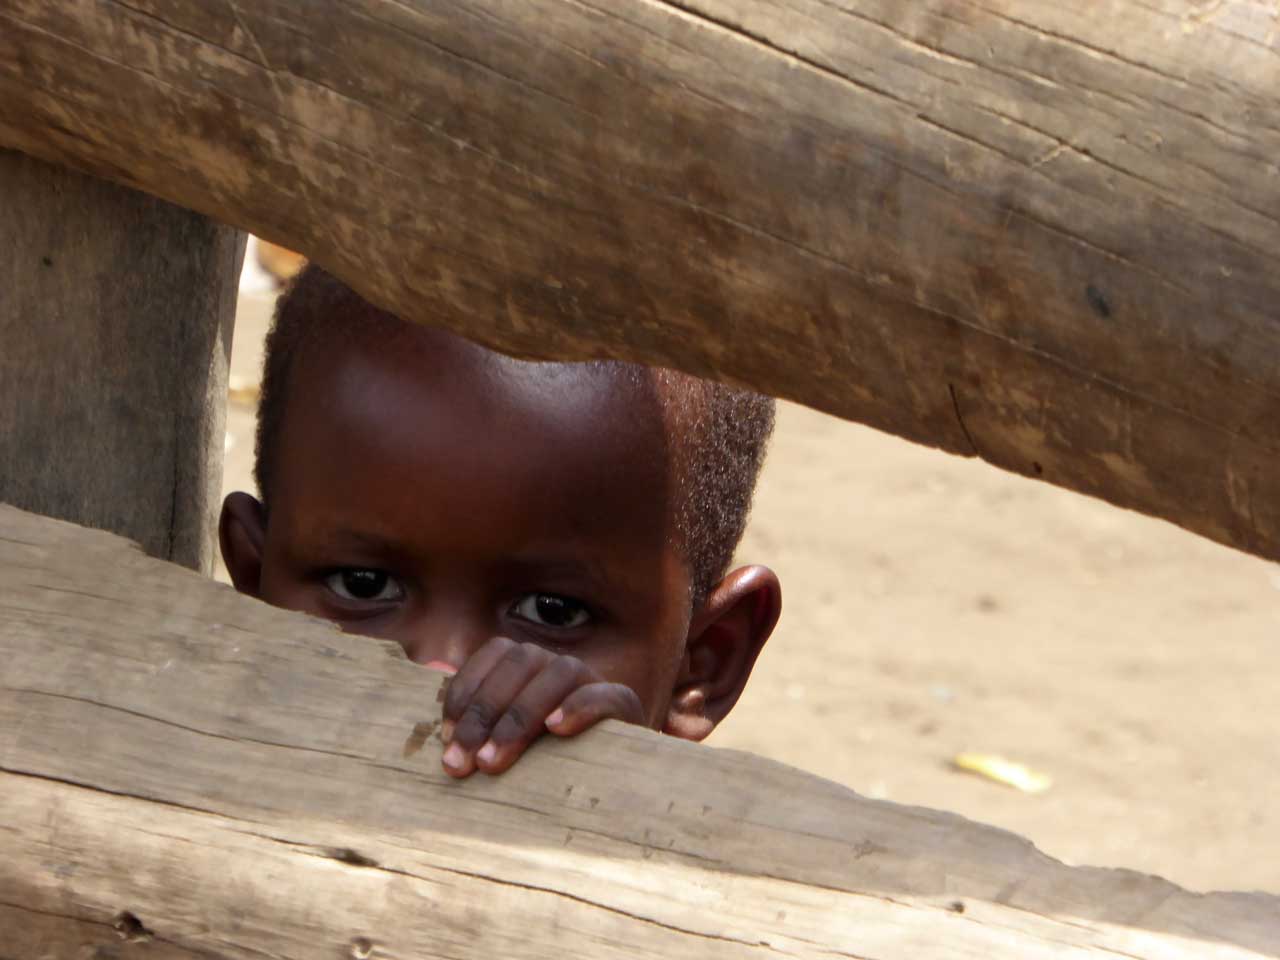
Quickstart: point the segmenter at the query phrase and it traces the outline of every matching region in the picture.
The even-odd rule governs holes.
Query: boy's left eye
[[[590,621],[590,614],[583,604],[571,598],[549,593],[535,593],[523,596],[512,606],[512,612],[517,616],[539,625],[562,629],[568,629],[582,626]]]

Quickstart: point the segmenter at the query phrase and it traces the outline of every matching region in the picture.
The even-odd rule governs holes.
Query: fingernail
[[[443,743],[448,744],[452,741],[455,725],[454,721],[445,719],[442,724],[440,736]]]
[[[454,743],[449,745],[442,758],[444,765],[454,769],[460,769],[464,767],[466,759],[465,750],[458,744]]]
[[[564,718],[564,711],[558,707],[547,717],[545,722],[548,727],[556,726],[563,722]]]
[[[491,741],[487,741],[477,753],[477,761],[483,764],[490,764],[495,760],[497,753],[497,746]]]

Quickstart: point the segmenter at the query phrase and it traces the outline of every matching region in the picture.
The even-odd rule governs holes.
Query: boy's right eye
[[[404,590],[397,580],[385,571],[361,568],[347,568],[331,574],[325,578],[325,585],[336,595],[345,601],[387,603],[398,601],[404,598]]]

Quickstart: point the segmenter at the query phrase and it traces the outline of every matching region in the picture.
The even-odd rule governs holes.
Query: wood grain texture
[[[0,151],[0,420],[0,499],[41,513],[121,533],[141,543],[150,554],[208,572],[212,571],[214,523],[220,490],[227,373],[243,239],[236,230],[144,194],[8,151]]]
[[[611,722],[573,741],[542,741],[507,775],[458,783],[442,775],[437,737],[439,675],[410,664],[389,644],[342,634],[328,624],[265,606],[182,569],[154,560],[117,538],[0,506],[0,957],[275,958],[685,957],[1028,958],[1242,958],[1280,955],[1280,899],[1258,894],[1191,894],[1157,878],[1121,871],[1065,867],[1013,835],[947,814],[871,800],[769,760],[693,745]]]
[[[137,187],[307,252],[382,305],[524,356],[567,358],[608,355],[658,362],[744,384],[1152,514],[1263,556],[1280,557],[1280,415],[1280,12],[1270,0],[1088,0],[610,0],[343,0],[224,0],[0,0],[0,142]]]

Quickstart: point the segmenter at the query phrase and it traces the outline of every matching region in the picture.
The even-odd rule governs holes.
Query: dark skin
[[[596,366],[533,364],[507,359],[442,332],[410,327],[396,336],[357,338],[334,349],[309,349],[294,359],[277,449],[269,512],[248,493],[231,493],[224,505],[219,528],[223,557],[236,589],[278,606],[329,618],[348,631],[397,641],[416,663],[455,673],[444,706],[445,771],[456,777],[505,771],[543,731],[572,737],[606,717],[639,724],[690,740],[703,740],[732,709],[780,612],[780,587],[772,571],[755,565],[733,570],[693,609],[689,574],[671,522],[678,426],[659,391]]]

